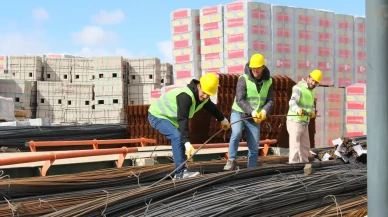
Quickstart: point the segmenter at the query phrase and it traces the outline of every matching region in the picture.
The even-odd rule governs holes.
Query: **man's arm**
[[[301,89],[298,85],[295,85],[292,89],[292,94],[289,102],[289,106],[290,110],[296,113],[298,113],[299,109],[299,108],[298,104],[300,99]]]
[[[249,101],[246,101],[247,90],[245,78],[241,77],[238,80],[236,88],[236,102],[237,104],[245,113],[250,114],[251,114],[253,110],[248,102]]]
[[[203,108],[213,116],[219,121],[225,120],[223,119],[225,118],[223,114],[211,100],[209,100],[204,104]]]
[[[273,85],[271,84],[268,90],[268,92],[266,100],[265,105],[264,105],[262,110],[264,111],[265,115],[270,114],[268,113],[272,112],[273,107],[274,103],[274,96],[273,89]]]
[[[182,93],[177,96],[177,119],[179,127],[179,131],[181,135],[181,141],[183,144],[187,142],[190,142],[189,123],[189,114],[192,103],[192,99],[189,95],[185,93]]]

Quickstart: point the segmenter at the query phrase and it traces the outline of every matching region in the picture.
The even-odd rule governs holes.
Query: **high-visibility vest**
[[[178,108],[177,105],[177,96],[181,93],[186,93],[190,96],[192,100],[192,104],[190,108],[189,114],[189,118],[192,118],[196,112],[198,112],[209,99],[207,99],[202,102],[195,109],[196,103],[196,101],[193,93],[186,85],[186,87],[174,89],[164,94],[160,97],[154,102],[151,105],[148,111],[149,113],[158,118],[166,119],[170,121],[174,126],[178,128],[177,113]]]
[[[252,109],[258,112],[262,111],[261,110],[264,106],[267,99],[269,89],[272,84],[272,78],[266,81],[263,81],[263,84],[259,94],[257,90],[256,83],[250,80],[249,79],[248,75],[244,74],[245,75],[241,75],[239,79],[242,77],[245,78],[247,91],[246,100],[250,105]],[[232,107],[232,109],[239,112],[244,113],[244,112],[238,105],[235,97]]]
[[[300,109],[304,109],[306,112],[311,113],[313,109],[314,103],[315,94],[315,90],[312,90],[308,89],[306,85],[302,83],[299,82],[297,85],[301,88],[300,97],[298,104],[298,105]],[[289,108],[288,115],[287,119],[291,119],[299,121],[306,121],[308,122],[310,117],[306,116],[302,117],[300,116]]]

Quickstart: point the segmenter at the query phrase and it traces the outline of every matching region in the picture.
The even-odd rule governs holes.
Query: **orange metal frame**
[[[260,155],[263,156],[267,156],[269,149],[271,144],[276,144],[278,140],[274,139],[270,139],[272,140],[266,139],[266,140],[262,140],[260,141],[260,145],[263,145],[263,149],[261,151]],[[202,149],[213,148],[227,148],[229,147],[229,143],[209,143],[209,144],[202,147]],[[203,144],[195,144],[193,145],[194,149],[198,149]],[[247,142],[240,142],[239,145],[240,146],[246,147],[247,146]],[[228,153],[225,154],[225,159],[228,159]]]
[[[149,143],[156,144],[156,140],[154,139],[141,138],[139,139],[128,139],[106,140],[89,140],[67,141],[38,141],[40,142],[31,141],[28,143],[30,148],[31,152],[36,152],[36,147],[44,147],[65,146],[75,146],[88,145],[92,145],[94,150],[97,150],[99,145],[107,145],[120,144],[137,143],[141,143],[141,147],[146,147],[148,142]]]
[[[33,156],[21,157],[4,158],[0,159],[0,166],[8,165],[26,163],[42,161],[46,161],[43,166],[40,170],[42,177],[46,175],[48,170],[55,160],[60,159],[64,159],[82,157],[99,156],[104,155],[119,154],[118,160],[116,163],[117,167],[122,167],[123,164],[126,157],[127,153],[133,153],[138,152],[138,148],[136,147],[129,148],[125,147],[120,148],[105,149],[89,150],[82,150],[72,151],[56,152],[46,153]]]

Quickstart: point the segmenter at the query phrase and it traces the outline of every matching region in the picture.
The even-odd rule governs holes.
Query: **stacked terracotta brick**
[[[148,110],[151,105],[129,105],[126,107],[127,119],[128,117],[127,127],[129,134],[129,138],[139,138],[143,137],[157,140],[157,145],[170,145],[170,143],[165,136],[164,136],[157,131],[153,129],[149,123],[148,118]],[[200,110],[189,122],[190,134],[190,139],[191,143],[195,144],[204,143],[208,139],[207,134],[211,117],[209,113],[204,110]]]
[[[272,115],[285,115],[288,111],[288,103],[292,93],[292,88],[296,83],[291,79],[282,75],[272,76],[273,81],[274,95],[274,107]],[[280,147],[288,147],[288,133],[286,127],[286,116],[268,116],[266,121],[261,124],[260,140],[269,139],[277,139]],[[220,83],[220,87],[217,96],[218,101],[217,105],[223,112],[226,117],[230,119],[232,105],[234,101],[237,82],[239,77],[238,75],[222,74],[219,75]],[[220,125],[215,118],[212,117],[210,124],[210,128],[208,132],[208,137],[213,136],[216,132],[220,130]],[[230,130],[226,133],[224,141],[224,133],[219,133],[212,141],[213,143],[222,142],[229,142],[231,134]],[[310,131],[310,136],[311,146],[314,147],[315,122],[313,121],[309,125]],[[243,140],[246,140],[245,134],[243,131]]]

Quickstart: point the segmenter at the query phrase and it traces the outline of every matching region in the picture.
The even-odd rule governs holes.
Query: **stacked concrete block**
[[[33,81],[38,81],[43,80],[43,74],[42,69],[43,71],[42,62],[42,57],[38,56],[28,55],[21,55],[19,56],[9,56],[8,59],[8,74],[10,74],[10,79],[16,80]]]
[[[338,87],[346,87],[354,83],[354,68],[355,64],[354,57],[354,45],[353,41],[354,37],[354,17],[350,15],[335,14],[335,53],[334,58],[335,56],[335,73],[336,71],[335,85]]]
[[[201,61],[202,75],[209,72],[218,73],[225,73],[224,64],[224,34],[223,27],[224,29],[223,14],[223,9],[224,9],[222,5],[216,5],[218,6],[205,7],[200,10],[200,27],[201,49]]]
[[[367,110],[366,103],[366,84],[358,83],[346,87],[346,136],[352,137],[353,136],[359,136],[367,134],[367,123],[366,114]]]
[[[271,69],[271,6],[268,4],[253,2],[237,1],[225,5],[224,14],[224,51],[225,73],[232,74],[242,74],[244,70],[245,65],[253,54],[258,53],[263,54],[266,59],[266,63]]]
[[[316,68],[322,71],[323,75],[322,82],[321,80],[321,85],[329,86],[333,86],[335,78],[334,74],[334,55],[335,51],[334,44],[335,44],[334,19],[335,13],[329,11],[317,10],[316,13],[317,38],[316,45],[317,54],[316,59]]]
[[[8,80],[0,80],[0,96],[8,98],[12,98],[15,106],[15,111],[21,110],[26,114],[26,118],[36,118],[37,98],[37,81]]]
[[[354,75],[356,84],[357,83],[366,83],[366,32],[365,17],[357,17],[355,18],[354,29],[355,33],[354,34],[354,54],[355,64],[354,69],[355,75]]]
[[[128,104],[147,104],[149,103],[151,91],[157,88],[161,87],[162,78],[161,67],[160,59],[156,58],[137,58],[133,59],[127,59],[129,66],[128,79],[129,77],[128,92]]]
[[[61,82],[41,81],[37,81],[37,118],[50,118],[52,122],[63,122],[64,112],[61,106],[65,103],[64,94],[64,84],[65,83]]]
[[[173,11],[170,16],[172,28],[173,58],[173,76],[175,84],[186,84],[190,82],[192,78],[198,79],[201,75],[201,71],[200,62],[201,58],[200,49],[200,33],[199,14],[199,10],[189,9],[178,9],[180,10]]]
[[[0,55],[0,75],[4,74],[6,71],[7,69],[8,71],[8,56],[4,55]]]
[[[316,133],[314,139],[315,137],[315,147],[318,148],[322,147],[326,147],[325,134],[325,87],[319,87],[315,88],[316,108],[317,113],[315,114],[320,117],[316,117],[315,122],[315,127]]]
[[[73,58],[65,58],[49,57],[45,57],[44,60],[43,65],[44,65],[43,69],[44,71],[43,75],[45,81],[70,83],[72,82],[72,68],[74,63]]]
[[[93,57],[94,67],[95,71],[93,80],[95,96],[95,108],[92,123],[113,123],[121,123],[125,121],[122,118],[121,111],[127,103],[128,90],[127,86],[128,78],[128,69],[127,62],[123,60],[122,56],[103,56],[101,57]]]
[[[293,44],[295,41],[295,8],[291,7],[283,6],[272,6],[272,15],[273,37],[273,66],[272,75],[285,75],[294,80],[296,80],[295,71],[296,66],[295,61],[295,54],[297,53]]]
[[[295,45],[294,49],[296,53],[295,54],[294,64],[295,68],[295,76],[298,81],[308,76],[310,72],[316,68],[316,59],[317,51],[316,47],[317,39],[316,11],[317,10],[312,9],[296,8],[294,22],[295,20]]]
[[[93,84],[87,83],[73,83],[75,84],[63,83],[63,100],[62,104],[63,114],[64,116],[62,121],[66,122],[90,123],[93,117],[94,97]]]
[[[173,68],[171,64],[167,63],[161,63],[161,75],[162,79],[161,84],[164,85],[164,86],[173,84]]]
[[[90,58],[73,58],[72,68],[71,73],[71,83],[92,83],[95,75],[94,74],[94,60]]]
[[[344,125],[343,121],[345,116],[344,112],[345,110],[344,106],[345,98],[345,93],[344,88],[330,87],[325,87],[325,96],[324,100],[325,104],[325,112],[324,116],[325,122],[325,140],[324,140],[327,145],[333,145],[331,141],[335,139],[340,138],[344,136]]]

